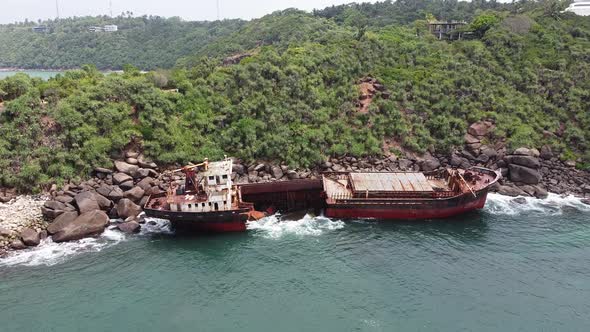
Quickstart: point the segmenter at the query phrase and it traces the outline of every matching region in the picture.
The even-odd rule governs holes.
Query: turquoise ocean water
[[[166,222],[153,219],[137,237],[108,231],[99,238],[64,244],[46,242],[37,248],[14,254],[0,261],[0,331],[402,331],[587,331],[590,327],[590,208],[573,199],[553,196],[544,201],[528,200],[526,204],[518,204],[505,197],[492,195],[484,210],[448,220],[415,222],[377,222],[370,220],[343,221],[311,216],[290,218],[272,217],[250,224],[248,233],[211,236],[181,236],[170,231]]]

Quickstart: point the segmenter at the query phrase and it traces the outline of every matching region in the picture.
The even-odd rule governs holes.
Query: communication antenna
[[[59,2],[60,1],[56,0],[56,10],[57,18],[58,20],[60,16],[59,7]]]
[[[220,0],[218,0],[216,1],[217,9],[217,19],[219,22],[220,18]]]
[[[109,3],[110,16],[112,19],[113,15],[112,4],[112,0],[110,0]]]

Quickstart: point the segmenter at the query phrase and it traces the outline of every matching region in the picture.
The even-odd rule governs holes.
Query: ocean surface
[[[58,74],[63,73],[62,71],[43,71],[27,70],[24,70],[20,71],[0,71],[0,79],[6,78],[7,77],[12,76],[18,73],[22,73],[27,74],[32,77],[39,78],[46,80],[55,76]]]
[[[339,221],[311,215],[270,217],[249,225],[248,233],[211,236],[183,236],[172,233],[165,221],[153,220],[136,237],[109,230],[99,238],[64,244],[44,243],[37,248],[17,253],[0,260],[0,331],[391,331],[588,331],[590,327],[590,207],[573,198],[563,198],[552,194],[548,200],[529,200],[521,205],[506,197],[492,194],[484,210],[448,220],[413,222]]]

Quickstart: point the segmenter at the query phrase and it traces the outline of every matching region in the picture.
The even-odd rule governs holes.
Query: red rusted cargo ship
[[[242,202],[239,189],[231,181],[232,165],[232,160],[228,158],[218,162],[210,162],[206,159],[202,164],[187,166],[171,172],[182,172],[186,175],[184,185],[171,184],[166,193],[151,196],[143,209],[147,216],[170,220],[174,228],[182,230],[209,232],[230,232],[246,230],[246,223],[249,219],[258,218],[261,214],[255,211],[252,204]]]
[[[409,219],[427,219],[448,217],[484,207],[490,186],[498,181],[501,175],[497,172],[484,168],[474,167],[467,170],[447,169],[429,173],[416,173],[406,172],[400,173],[362,172],[357,173],[349,172],[335,172],[323,174],[323,183],[325,202],[325,213],[326,217],[343,218]]]

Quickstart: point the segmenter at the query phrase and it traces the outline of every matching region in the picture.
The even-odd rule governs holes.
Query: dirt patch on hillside
[[[374,78],[370,77],[366,77],[361,79],[358,86],[359,88],[360,94],[358,102],[358,111],[363,114],[369,113],[369,108],[378,92],[381,92],[381,98],[388,99],[390,95],[386,90],[383,84]]]

